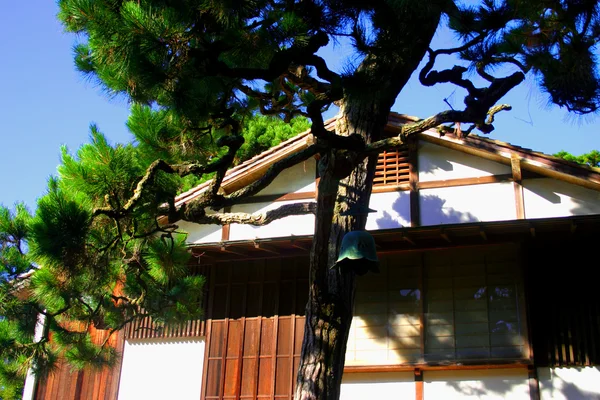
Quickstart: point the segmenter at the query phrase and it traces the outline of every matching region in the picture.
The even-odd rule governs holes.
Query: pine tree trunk
[[[336,176],[340,168],[347,163],[344,154],[331,153],[321,160],[323,172],[319,181],[315,232],[322,233],[315,235],[312,248],[309,302],[306,311],[306,321],[296,399],[338,399],[344,363],[347,340],[352,319],[355,287],[355,272],[329,268],[335,261],[345,232],[365,229],[367,214],[360,215],[340,216],[340,211],[368,206],[377,157],[370,157],[361,162],[348,177],[340,181]],[[349,124],[352,110],[347,110],[345,116],[339,120],[338,133],[345,131],[358,132],[357,121],[366,132],[375,132],[381,130],[385,122],[359,118],[353,125]]]
[[[367,215],[339,215],[349,208],[367,208],[370,198],[377,156],[360,160],[353,152],[332,150],[319,160],[319,180],[315,229],[310,262],[309,300],[306,309],[305,329],[295,395],[295,400],[338,400],[345,361],[346,346],[353,314],[356,276],[354,272],[331,269],[337,258],[343,236],[348,232],[365,229]],[[413,8],[407,7],[404,12],[408,24],[399,28],[404,39],[398,42],[399,50],[392,54],[386,54],[385,58],[367,56],[356,74],[357,85],[346,93],[336,131],[338,135],[359,134],[367,144],[381,138],[391,108],[398,94],[422,59],[435,32],[442,10],[415,2]]]

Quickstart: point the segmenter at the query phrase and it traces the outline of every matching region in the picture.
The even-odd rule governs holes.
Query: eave
[[[600,230],[600,215],[551,218],[485,222],[476,222],[380,230],[369,232],[374,236],[379,254],[385,254],[412,251],[434,250],[445,248],[465,247],[511,243],[520,243],[538,240],[584,237],[598,234]],[[208,243],[202,244],[191,244],[190,247],[200,263],[212,264],[217,262],[240,261],[255,259],[307,256],[311,250],[312,235]]]

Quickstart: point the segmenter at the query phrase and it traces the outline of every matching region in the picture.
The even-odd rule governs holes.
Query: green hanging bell
[[[352,231],[347,233],[343,238],[338,258],[333,267],[337,267],[343,270],[348,269],[354,270],[357,275],[363,275],[370,271],[377,273],[379,272],[379,261],[377,257],[375,241],[371,234],[365,231]]]

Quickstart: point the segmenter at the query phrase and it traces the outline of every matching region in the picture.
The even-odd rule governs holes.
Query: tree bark
[[[366,209],[369,203],[377,159],[376,155],[363,159],[351,151],[342,151],[333,149],[319,160],[319,181],[314,238],[311,251],[309,297],[306,309],[306,321],[295,395],[296,400],[338,400],[345,361],[346,346],[353,314],[356,274],[352,271],[341,271],[333,266],[337,258],[343,237],[347,232],[365,229],[367,214],[347,215],[339,213],[349,210]],[[426,13],[420,6],[404,9],[406,22],[395,54],[386,54],[385,60],[368,54],[355,75],[363,90],[350,89],[344,98],[340,117],[335,133],[344,136],[351,134],[359,134],[366,144],[381,139],[390,110],[398,94],[422,59],[435,32],[441,13],[441,8],[428,8]]]

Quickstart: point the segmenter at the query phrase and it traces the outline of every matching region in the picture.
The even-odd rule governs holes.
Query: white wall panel
[[[120,400],[136,400],[141,399],[148,400],[161,399],[196,400],[200,399],[205,345],[204,339],[196,338],[166,340],[162,339],[128,340],[125,343],[118,398]]]
[[[410,195],[408,191],[400,191],[396,192],[374,193],[371,197],[369,207],[377,212],[375,213],[369,213],[366,228],[368,230],[390,229],[410,226]]]
[[[557,217],[575,215],[596,214],[600,213],[600,192],[578,186],[561,181],[549,178],[543,178],[539,179],[527,179],[523,181],[524,189],[524,196],[525,214],[526,218],[536,218]]]
[[[416,394],[413,373],[401,372],[403,373],[344,373],[341,389],[340,400],[347,400],[392,399],[414,399]]]
[[[600,367],[589,367],[583,368],[579,367],[577,368],[538,368],[538,377],[540,385],[541,400],[596,400],[600,399]]]
[[[511,170],[510,166],[499,163],[475,156],[433,144],[420,141],[419,144],[418,163],[419,167],[419,180],[422,182],[428,181],[478,177],[501,174],[510,174]]]
[[[437,400],[441,399],[448,400],[458,399],[501,400],[507,399],[514,400],[530,400],[528,381],[528,374],[526,369],[499,369],[493,370],[449,371],[424,371],[424,400]]]
[[[197,224],[184,221],[178,221],[177,224],[179,226],[179,230],[183,231],[188,232],[187,242],[191,244],[207,243],[220,242],[222,237],[222,227],[219,225],[211,225]]]
[[[271,184],[256,195],[282,194],[300,192],[309,192],[315,190],[316,166],[316,161],[312,158],[309,159],[285,170],[280,173]]]
[[[274,221],[267,225],[263,226],[256,226],[240,224],[232,224],[230,228],[230,240],[246,240],[258,238],[285,237],[293,235],[299,236],[312,234],[314,230],[314,215],[308,214],[309,215],[291,216]],[[257,213],[275,209],[285,204],[292,204],[300,201],[283,201],[281,202],[267,203],[245,204],[237,205],[232,207],[232,212]],[[307,199],[300,202],[308,201]]]
[[[513,182],[462,186],[420,190],[419,199],[421,218],[421,225],[451,224],[484,221],[516,220],[516,209]]]

